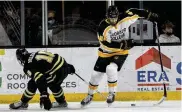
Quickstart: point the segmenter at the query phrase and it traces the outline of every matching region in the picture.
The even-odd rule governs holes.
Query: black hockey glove
[[[49,94],[47,92],[43,92],[42,94],[41,92],[40,101],[40,105],[41,109],[43,106],[45,110],[50,110],[52,106],[51,102],[49,98]]]
[[[73,65],[69,64],[68,65],[68,74],[71,74],[71,76],[74,72],[75,74],[75,69]]]
[[[158,14],[150,12],[148,16],[148,19],[151,21],[158,21],[159,17]]]

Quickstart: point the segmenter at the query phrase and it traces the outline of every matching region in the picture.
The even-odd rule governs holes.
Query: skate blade
[[[11,110],[27,110],[29,108],[17,108],[19,109],[8,108]]]
[[[108,107],[111,107],[112,105],[112,103],[108,103]]]
[[[70,108],[68,107],[59,107],[55,108],[51,108],[51,111],[55,111],[62,110],[68,110]]]
[[[89,104],[82,105],[81,103],[81,108],[86,108]]]
[[[91,102],[87,103],[89,104],[82,105],[81,103],[81,108],[84,108],[88,106]]]
[[[85,105],[81,105],[81,108],[85,108],[87,106]]]
[[[69,107],[67,106],[68,107],[63,107],[59,106],[61,107],[58,106],[56,107],[51,107],[53,108],[57,108],[64,109]]]

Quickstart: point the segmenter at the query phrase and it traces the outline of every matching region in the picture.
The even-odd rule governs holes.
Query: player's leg
[[[63,89],[62,89],[61,85],[64,80],[68,75],[67,66],[68,66],[66,62],[65,62],[63,66],[54,74],[52,75],[56,75],[56,77],[53,82],[49,84],[49,87],[52,92],[54,97],[56,101],[57,102],[53,102],[52,104],[52,108],[61,107],[67,107],[68,104],[67,103],[65,98]]]
[[[117,84],[118,74],[118,70],[119,72],[121,68],[125,61],[127,57],[127,55],[123,55],[119,56],[114,56],[112,59],[110,64],[106,67],[106,71],[108,83],[108,86],[109,94],[107,98],[107,103],[110,103],[114,102],[115,98],[115,94],[117,90]]]
[[[93,71],[89,84],[88,93],[87,97],[85,98],[81,101],[81,105],[83,105],[83,106],[88,104],[91,103],[92,99],[93,99],[93,95],[95,91],[98,87],[99,83],[102,78],[104,73],[95,71]]]
[[[118,66],[114,63],[112,62],[107,66],[106,71],[108,83],[108,86],[109,94],[107,98],[107,103],[112,103],[115,99],[115,95],[116,91],[117,87],[116,89],[117,81],[117,77],[118,71],[117,73]]]
[[[91,76],[91,78],[89,82],[88,94],[86,98],[85,98],[81,101],[81,105],[84,106],[90,103],[91,103],[92,99],[93,99],[93,95],[95,91],[98,87],[99,83],[103,77],[103,76],[106,71],[106,67],[109,63],[108,58],[103,58],[99,57],[96,62],[95,67],[94,65],[94,70]]]
[[[54,97],[56,101],[57,102],[53,102],[52,104],[52,108],[63,107],[67,107],[68,104],[67,103],[65,98],[63,89],[62,88],[60,82],[59,84],[55,84],[49,87],[52,92]]]
[[[36,92],[37,88],[35,81],[32,79],[30,80],[29,81],[27,85],[27,87],[22,96],[20,101],[13,103],[9,105],[10,109],[14,109],[27,108],[28,106],[28,102],[32,99]]]

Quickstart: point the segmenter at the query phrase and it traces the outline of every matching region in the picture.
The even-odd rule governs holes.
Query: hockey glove
[[[73,65],[69,64],[68,65],[68,74],[72,74],[75,73],[75,69]]]
[[[42,109],[43,105],[45,110],[50,110],[52,106],[51,102],[49,98],[49,94],[47,92],[43,92],[42,94],[41,92],[40,101],[40,106]]]
[[[158,21],[159,17],[158,14],[150,12],[148,16],[148,19],[152,21]]]

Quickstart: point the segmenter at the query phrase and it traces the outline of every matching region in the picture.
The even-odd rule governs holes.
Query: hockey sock
[[[63,103],[61,102],[65,101],[65,98],[63,90],[61,88],[61,90],[57,92],[53,92],[54,97],[58,103]]]
[[[90,83],[89,84],[89,88],[88,93],[89,95],[93,95],[95,90],[98,88],[98,85],[94,85]]]
[[[32,92],[28,90],[28,87],[24,92],[22,96],[21,100],[23,103],[27,103],[32,99],[35,94],[35,93]]]
[[[64,91],[63,90],[59,84],[55,84],[57,85],[52,85],[54,86],[49,87],[52,92],[54,96],[54,97],[58,103],[61,103],[65,101]]]
[[[95,90],[98,88],[99,83],[103,77],[104,73],[99,72],[95,71],[94,70],[90,80],[88,92],[89,95],[93,95]]]
[[[27,88],[24,92],[22,96],[21,100],[23,103],[27,103],[32,99],[36,92],[37,88],[37,86],[34,80],[33,79],[29,80],[29,81],[27,85]]]
[[[115,93],[117,88],[117,81],[111,82],[108,81],[108,88],[110,93]]]

